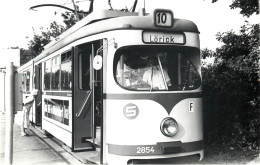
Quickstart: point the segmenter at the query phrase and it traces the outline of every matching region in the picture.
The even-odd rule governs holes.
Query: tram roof
[[[182,19],[178,19],[174,18],[174,22],[173,26],[169,28],[161,27],[156,27],[153,22],[153,14],[148,14],[144,16],[139,16],[137,12],[129,12],[109,10],[103,10],[101,11],[93,12],[84,18],[69,29],[63,33],[44,47],[44,51],[38,56],[32,60],[36,62],[65,46],[81,38],[107,31],[125,29],[133,29],[162,30],[166,30],[174,32],[192,32],[199,33],[197,26],[191,21],[186,20]]]

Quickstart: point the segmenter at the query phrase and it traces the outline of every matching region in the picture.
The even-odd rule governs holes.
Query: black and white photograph
[[[242,164],[251,165],[260,164],[260,33],[259,0],[36,0],[0,0],[1,26],[0,31],[0,164],[7,165],[112,165],[189,164],[193,165],[224,164]]]

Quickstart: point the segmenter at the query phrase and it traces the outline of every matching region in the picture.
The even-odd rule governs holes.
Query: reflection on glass
[[[50,90],[50,84],[51,80],[50,82],[51,68],[51,60],[48,60],[46,61],[44,67],[45,65],[44,70],[44,90]]]
[[[72,88],[72,60],[71,51],[67,52],[61,55],[61,90],[71,90]]]
[[[53,68],[52,66],[51,78],[51,82],[52,86],[51,84],[52,89],[56,89],[55,90],[59,89],[59,80],[60,70],[60,66],[54,66]]]
[[[22,83],[23,91],[26,91],[26,72],[23,73],[23,78]]]
[[[90,90],[90,56],[87,52],[83,52],[79,54],[79,85],[80,89],[86,90]]]
[[[52,118],[57,121],[63,123],[63,101],[61,100],[51,99],[52,103],[53,103],[53,107]]]
[[[59,81],[60,75],[60,56],[57,56],[53,58],[52,61],[51,77],[51,89],[58,90],[59,88],[59,86],[60,82],[59,84],[60,79]]]
[[[47,118],[48,116],[48,103],[47,99],[44,99],[44,113]]]
[[[30,71],[29,70],[25,73],[27,73],[26,78],[26,91],[30,91]]]
[[[64,124],[69,125],[69,101],[64,101]]]
[[[53,99],[49,98],[45,98],[44,100],[45,114],[44,112],[45,117],[47,117],[54,120],[64,124],[67,125],[69,125],[69,101],[63,100]]]

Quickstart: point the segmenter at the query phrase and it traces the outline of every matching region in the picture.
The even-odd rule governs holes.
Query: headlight
[[[175,119],[171,118],[172,117],[168,117],[164,119],[161,123],[161,132],[166,136],[171,137],[175,135],[177,133],[178,129],[178,125]]]

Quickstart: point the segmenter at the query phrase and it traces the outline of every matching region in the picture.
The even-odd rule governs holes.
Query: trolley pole
[[[6,121],[5,144],[5,164],[8,165],[9,165],[13,163],[13,131],[14,113],[14,69],[13,62],[10,62],[6,68],[6,96],[5,94],[6,100]]]
[[[72,0],[72,1],[74,8],[77,21],[81,20],[79,18],[79,16],[77,10],[77,8],[74,2],[74,0]]]

